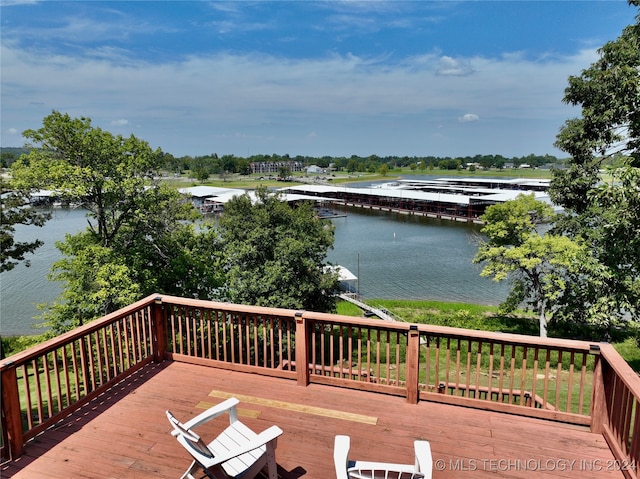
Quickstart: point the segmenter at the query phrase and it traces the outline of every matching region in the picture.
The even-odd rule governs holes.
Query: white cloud
[[[470,64],[468,60],[457,60],[451,57],[447,56],[442,56],[439,61],[439,63],[436,72],[437,75],[448,76],[464,76],[472,74],[474,71]]]
[[[523,153],[551,151],[557,130],[573,110],[561,101],[568,76],[586,68],[595,58],[594,51],[584,51],[572,57],[542,62],[529,61],[518,55],[495,58],[478,57],[454,59],[434,53],[391,64],[384,58],[363,58],[353,55],[334,55],[316,59],[284,59],[266,55],[230,55],[193,56],[183,61],[168,61],[163,63],[131,62],[124,63],[108,56],[88,58],[34,53],[4,42],[2,48],[2,120],[22,129],[38,128],[43,118],[54,109],[76,116],[90,116],[96,126],[111,126],[130,130],[139,137],[174,154],[203,154],[212,152],[246,154],[247,150],[285,153],[310,132],[322,132],[324,152],[299,152],[307,154],[359,154],[365,147],[368,154],[404,154],[409,144],[416,152],[425,147],[416,125],[430,125],[429,136],[441,125],[442,134],[451,137],[460,111],[482,111],[482,124],[493,126],[491,131],[485,130],[480,140],[502,146],[509,129],[527,130],[526,122],[540,122],[545,145],[534,146],[521,140]],[[466,138],[470,153],[484,152],[474,138]],[[478,120],[469,114],[460,117],[460,121]],[[520,153],[498,150],[492,152],[510,155]],[[274,146],[274,137],[282,143]]]
[[[39,0],[0,0],[0,7],[20,6],[21,5],[30,5],[38,3]]]
[[[13,136],[18,134],[19,133],[17,129],[15,128],[8,128],[7,130],[8,134]]]
[[[479,120],[479,116],[475,114],[471,113],[468,113],[458,118],[458,121],[463,123],[468,122],[474,122]]]

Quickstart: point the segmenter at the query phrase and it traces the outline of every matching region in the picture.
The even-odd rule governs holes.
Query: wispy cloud
[[[455,59],[448,56],[442,56],[439,61],[436,73],[443,76],[463,76],[472,74],[474,70],[468,60]]]
[[[41,104],[40,110],[44,114],[54,108],[107,121],[113,110],[120,111],[135,123],[178,122],[187,117],[216,129],[282,121],[281,111],[313,123],[314,116],[329,115],[333,117],[354,118],[382,115],[425,115],[445,118],[440,112],[448,110],[482,109],[484,117],[508,116],[515,110],[519,118],[547,118],[559,125],[567,110],[560,102],[566,76],[577,69],[590,54],[584,53],[557,63],[529,63],[524,60],[478,58],[445,60],[449,73],[474,71],[473,75],[454,75],[453,79],[442,74],[443,59],[433,55],[422,58],[422,68],[416,70],[413,62],[392,65],[351,55],[309,59],[285,59],[264,55],[241,55],[221,54],[191,57],[186,60],[151,64],[145,63],[123,65],[104,54],[101,58],[83,59],[73,57],[37,55],[11,46],[2,46],[3,82],[7,91],[2,111],[19,117],[25,101]],[[476,121],[479,115],[468,113],[459,118],[461,122]],[[130,124],[130,120],[109,121],[111,125],[121,127]],[[42,90],[42,79],[46,79],[47,90]]]
[[[0,7],[7,7],[25,5],[33,5],[39,3],[40,0],[0,0]]]
[[[96,125],[122,133],[130,132],[175,154],[270,152],[320,154],[482,153],[549,152],[558,128],[574,111],[561,101],[568,76],[577,73],[597,59],[595,48],[558,48],[559,42],[548,42],[544,48],[527,40],[516,45],[493,36],[496,27],[486,32],[491,41],[475,43],[470,39],[483,40],[485,35],[468,29],[483,19],[493,21],[495,9],[488,12],[480,2],[233,2],[161,2],[162,8],[148,8],[148,2],[101,2],[81,1],[73,3],[43,2],[3,18],[2,59],[2,90],[3,142],[16,143],[16,132],[38,127],[40,120],[54,109],[92,118]],[[549,2],[555,10],[565,8],[562,4]]]
[[[463,123],[480,121],[478,120],[481,118],[477,115],[472,113],[468,113],[458,118],[458,121]]]

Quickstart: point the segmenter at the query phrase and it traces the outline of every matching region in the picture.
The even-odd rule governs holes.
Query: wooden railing
[[[2,458],[16,457],[22,454],[25,442],[56,423],[153,359],[156,340],[152,314],[153,298],[148,298],[124,309],[7,358],[0,363],[2,394]]]
[[[3,457],[21,455],[24,443],[147,363],[166,359],[296,380],[301,386],[316,383],[402,396],[412,403],[425,400],[585,425],[605,437],[628,477],[636,478],[635,463],[640,454],[639,412],[640,379],[610,345],[458,329],[290,310],[239,305],[154,295],[108,316],[2,361],[2,435]]]
[[[638,402],[640,401],[640,379],[637,374],[620,356],[610,344],[601,344],[599,360],[596,364],[594,372],[594,389],[591,427],[592,431],[603,435],[617,460],[616,467],[624,471],[626,477],[636,479],[638,475],[638,469],[640,457],[640,411]]]

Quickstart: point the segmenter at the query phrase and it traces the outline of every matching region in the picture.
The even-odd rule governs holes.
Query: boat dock
[[[362,309],[363,311],[371,313],[376,316],[383,320],[388,321],[396,321],[397,319],[393,317],[389,311],[381,309],[375,308],[360,301],[356,299],[352,296],[348,294],[343,293],[338,295],[342,299],[356,305]]]
[[[353,187],[333,185],[300,185],[287,187],[281,190],[287,194],[309,199],[315,198],[342,207],[352,207],[394,212],[439,219],[482,224],[480,218],[489,206],[514,199],[521,194],[532,194],[539,200],[549,202],[548,183],[543,180],[492,180],[483,182],[479,179],[458,179],[421,180],[404,180],[368,187]]]

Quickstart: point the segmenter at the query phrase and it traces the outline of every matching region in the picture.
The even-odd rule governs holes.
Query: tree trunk
[[[545,312],[545,308],[544,301],[540,301],[538,309],[540,313],[539,319],[540,337],[546,338],[547,336],[547,320]]]

